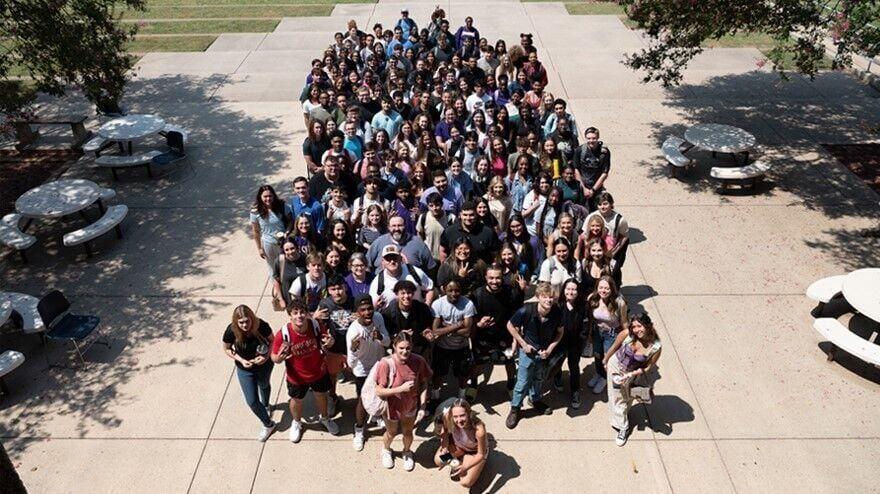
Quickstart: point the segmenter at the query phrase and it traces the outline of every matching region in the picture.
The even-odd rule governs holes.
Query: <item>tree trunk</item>
[[[7,453],[2,443],[0,443],[0,494],[26,494],[26,490]]]

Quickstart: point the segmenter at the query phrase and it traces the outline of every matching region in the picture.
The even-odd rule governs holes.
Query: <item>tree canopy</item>
[[[9,93],[14,88],[25,91],[22,84],[9,83],[25,76],[31,79],[34,89],[58,96],[71,86],[79,88],[101,111],[118,111],[118,104],[130,71],[135,61],[125,50],[126,43],[135,33],[137,25],[116,22],[123,8],[144,9],[144,0],[5,0],[0,3],[0,82],[6,94],[0,96],[0,106],[6,111],[29,98]]]
[[[778,42],[778,46],[766,54],[775,71],[783,72],[784,62],[789,62],[798,72],[814,77],[825,57],[825,42],[833,43],[838,50],[832,61],[832,69],[851,66],[853,53],[873,57],[880,53],[880,0],[623,0],[629,18],[645,31],[650,40],[650,45],[641,51],[627,56],[626,63],[631,68],[645,71],[644,81],[659,81],[666,85],[681,83],[683,70],[691,59],[702,51],[701,46],[705,41],[739,33],[767,33]]]

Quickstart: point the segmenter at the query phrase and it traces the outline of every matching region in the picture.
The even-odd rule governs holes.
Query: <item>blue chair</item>
[[[40,299],[37,307],[38,311],[48,330],[44,333],[46,339],[55,340],[72,343],[82,364],[86,364],[83,355],[97,339],[97,335],[90,343],[85,344],[87,339],[99,327],[100,319],[95,315],[78,315],[68,312],[71,305],[68,299],[59,290],[54,290]]]

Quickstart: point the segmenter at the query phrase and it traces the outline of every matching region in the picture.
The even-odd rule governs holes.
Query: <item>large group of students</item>
[[[489,455],[486,429],[470,406],[480,401],[481,376],[503,365],[511,402],[506,427],[517,428],[524,402],[542,414],[553,413],[545,401],[545,382],[564,393],[562,366],[568,366],[568,405],[581,408],[582,372],[589,375],[585,388],[598,395],[606,392],[616,443],[623,447],[629,434],[628,411],[635,401],[650,402],[662,345],[648,314],[630,312],[620,290],[630,231],[609,190],[612,157],[594,126],[579,127],[565,100],[553,96],[531,35],[523,32],[516,46],[484,39],[470,17],[453,33],[443,10],[436,8],[427,27],[420,28],[405,9],[391,30],[376,23],[371,34],[361,31],[353,20],[313,64],[300,97],[308,135],[302,146],[308,176],[293,178],[291,194],[283,199],[269,184],[259,187],[250,216],[255,246],[271,277],[273,308],[288,313],[290,321],[275,332],[247,306],[237,307],[223,336],[224,350],[234,361],[245,400],[263,426],[258,438],[264,442],[276,428],[269,409],[270,377],[274,364],[284,364],[291,414],[290,440],[296,444],[303,435],[303,398],[312,390],[320,424],[333,435],[340,431],[333,417],[342,412],[336,387],[353,381],[358,399],[353,411],[355,450],[363,450],[371,422],[385,429],[379,456],[383,467],[393,468],[392,440],[402,433],[404,469],[414,469],[412,446],[415,425],[431,414],[441,441],[434,461],[465,486],[474,485]],[[584,370],[582,358],[593,358]]]

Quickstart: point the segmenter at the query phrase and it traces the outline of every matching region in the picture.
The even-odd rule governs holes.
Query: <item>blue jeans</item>
[[[528,393],[532,403],[540,402],[541,398],[542,376],[542,368],[544,363],[536,353],[532,355],[527,354],[524,350],[520,349],[516,383],[514,387],[511,403],[511,407],[519,409],[524,401],[525,394]]]
[[[271,392],[270,378],[274,365],[268,364],[254,370],[242,369],[236,366],[236,374],[243,392],[246,403],[252,411],[260,420],[264,426],[269,426],[272,422],[267,411]]]
[[[617,336],[617,332],[604,332],[594,328],[593,335],[593,339],[594,353],[596,353],[595,364],[597,374],[603,378],[607,378],[607,373],[605,367],[602,362],[606,353],[611,347]]]

